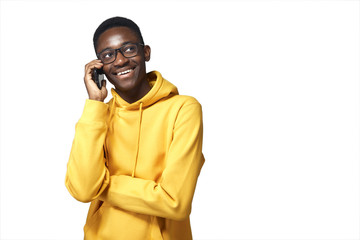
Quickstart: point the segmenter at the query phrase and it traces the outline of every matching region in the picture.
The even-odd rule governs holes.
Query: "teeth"
[[[122,75],[128,73],[132,71],[132,69],[127,70],[122,72],[117,73],[117,75]]]

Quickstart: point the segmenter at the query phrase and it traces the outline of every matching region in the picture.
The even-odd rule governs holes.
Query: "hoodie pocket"
[[[88,233],[86,232],[90,229],[92,229],[96,222],[98,222],[99,219],[103,213],[103,203],[90,218],[86,224],[85,223],[84,229],[84,233]]]
[[[162,232],[164,227],[165,222],[163,218],[158,217],[154,216],[151,216],[151,239],[162,240],[164,239],[163,236]]]

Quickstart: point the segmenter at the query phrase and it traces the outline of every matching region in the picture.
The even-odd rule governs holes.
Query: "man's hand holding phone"
[[[97,59],[92,61],[85,65],[85,73],[84,80],[89,97],[89,99],[94,100],[101,101],[103,102],[107,96],[108,93],[106,87],[106,81],[104,80],[101,81],[101,89],[99,89],[99,88],[95,82],[95,79],[93,79],[93,73],[95,69],[102,69],[103,65],[103,63],[99,60]]]

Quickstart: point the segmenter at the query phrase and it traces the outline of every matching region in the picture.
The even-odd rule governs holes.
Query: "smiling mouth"
[[[135,70],[133,69],[129,69],[124,71],[114,74],[118,76],[124,75],[133,71]]]

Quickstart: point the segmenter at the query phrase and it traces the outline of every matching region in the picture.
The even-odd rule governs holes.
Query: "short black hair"
[[[113,17],[106,20],[99,25],[94,34],[93,38],[93,42],[95,50],[96,51],[97,42],[101,34],[107,30],[114,27],[127,27],[131,29],[138,37],[141,43],[144,44],[144,43],[140,29],[136,23],[129,19],[122,17]]]

